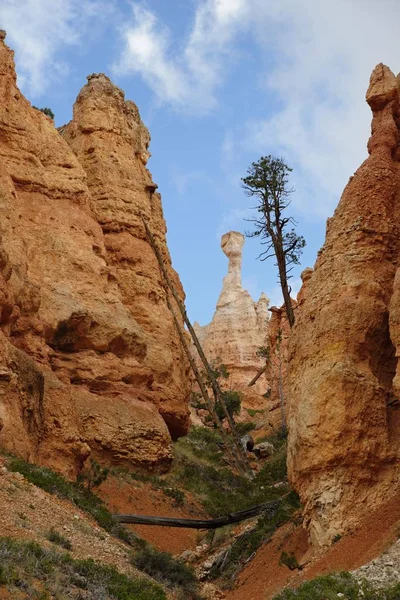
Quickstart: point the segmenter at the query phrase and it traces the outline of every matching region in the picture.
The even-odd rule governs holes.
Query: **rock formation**
[[[150,140],[149,132],[142,122],[136,105],[130,101],[125,101],[123,92],[118,88],[103,74],[88,76],[88,83],[81,91],[74,106],[73,120],[62,130],[62,134],[69,144],[86,172],[91,199],[91,207],[103,230],[107,261],[121,294],[124,305],[146,334],[147,352],[142,361],[140,379],[147,379],[147,385],[141,385],[143,398],[155,403],[175,438],[186,433],[188,424],[187,399],[189,393],[188,380],[188,364],[183,355],[173,321],[167,307],[158,264],[150,245],[147,240],[140,214],[145,217],[163,254],[164,262],[169,266],[174,284],[183,299],[184,293],[178,276],[170,267],[171,262],[166,242],[166,227],[162,211],[161,198],[146,166],[149,155],[148,148]]]
[[[228,273],[224,279],[223,286],[212,321],[207,325],[202,327],[195,323],[195,329],[206,355],[210,361],[220,360],[226,367],[230,377],[225,383],[231,389],[244,391],[247,401],[255,404],[254,408],[260,408],[266,403],[262,396],[269,387],[264,375],[260,377],[254,386],[249,389],[248,385],[266,361],[257,356],[257,349],[267,344],[268,334],[268,299],[263,293],[256,304],[248,293],[242,286],[241,275],[242,250],[244,242],[244,237],[240,232],[232,231],[223,235],[221,239],[221,246],[229,261]]]
[[[91,78],[78,98],[74,119],[61,136],[50,119],[30,105],[17,88],[12,51],[0,40],[0,445],[29,460],[42,461],[73,475],[90,453],[96,458],[113,463],[128,462],[159,469],[171,461],[171,437],[185,433],[188,421],[187,399],[189,382],[186,364],[176,338],[157,269],[138,216],[139,209],[149,220],[170,269],[160,198],[145,166],[149,136],[133,103],[125,102],[121,91],[103,76]],[[70,141],[78,157],[74,154],[65,139]],[[174,273],[177,286],[184,294]]]
[[[290,404],[288,465],[291,482],[299,492],[305,508],[306,521],[313,542],[317,544],[331,543],[332,537],[345,531],[356,523],[365,511],[370,511],[392,492],[394,483],[399,481],[398,469],[400,426],[399,400],[400,396],[400,375],[397,358],[400,352],[399,300],[400,288],[399,256],[400,232],[400,122],[399,81],[387,67],[380,63],[372,74],[366,98],[373,112],[372,134],[368,144],[369,157],[350,179],[333,217],[328,220],[325,244],[320,252],[313,271],[307,270],[299,297],[299,307],[292,337],[289,371]]]

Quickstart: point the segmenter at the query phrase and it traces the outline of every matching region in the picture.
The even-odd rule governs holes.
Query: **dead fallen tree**
[[[115,514],[114,517],[120,523],[176,527],[198,529],[216,529],[231,524],[237,523],[260,514],[264,513],[271,517],[274,515],[282,499],[262,504],[221,517],[207,520],[193,519],[186,519],[171,517],[162,517],[127,514]]]

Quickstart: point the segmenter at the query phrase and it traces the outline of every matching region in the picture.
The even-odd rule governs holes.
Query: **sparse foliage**
[[[90,465],[78,475],[77,482],[87,489],[90,493],[94,488],[100,486],[107,478],[109,473],[109,469],[107,467],[103,467],[93,459],[90,459]]]
[[[241,396],[240,392],[236,391],[229,390],[227,391],[223,391],[222,394],[225,401],[226,407],[232,419],[233,419],[235,415],[239,414],[241,409]],[[216,403],[216,411],[222,422],[226,415],[220,403]]]
[[[37,110],[38,110],[48,116],[52,119],[54,120],[55,116],[53,112],[50,108],[47,107],[39,108],[35,106],[32,107]]]
[[[49,541],[67,550],[72,550],[72,545],[69,539],[64,536],[58,532],[53,528],[51,528],[47,534],[46,536]]]
[[[275,256],[288,320],[291,327],[294,323],[294,313],[290,295],[291,289],[288,283],[293,265],[298,265],[305,243],[304,237],[297,234],[294,228],[296,221],[285,213],[291,202],[290,197],[294,190],[289,187],[289,175],[292,169],[286,165],[283,159],[268,155],[260,158],[257,162],[253,162],[247,172],[247,176],[242,179],[242,186],[247,196],[256,198],[257,204],[254,208],[257,212],[257,217],[248,220],[254,224],[254,230],[245,234],[249,237],[259,237],[266,248],[258,257],[262,260]]]

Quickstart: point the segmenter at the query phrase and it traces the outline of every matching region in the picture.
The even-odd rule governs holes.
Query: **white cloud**
[[[348,178],[366,156],[366,142],[369,134],[370,112],[363,99],[372,68],[381,61],[393,66],[400,65],[400,50],[397,24],[400,17],[399,0],[339,0],[327,2],[312,0],[204,0],[197,3],[192,26],[182,48],[174,44],[170,33],[154,14],[137,2],[132,3],[133,20],[123,31],[124,46],[116,68],[122,74],[139,73],[162,101],[190,111],[205,112],[217,106],[217,92],[226,80],[232,61],[239,62],[244,33],[258,46],[260,86],[254,92],[265,96],[265,118],[250,120],[235,131],[227,131],[222,150],[224,175],[231,180],[241,156],[271,153],[285,156],[289,164],[294,167],[293,180],[296,191],[293,205],[298,211],[323,219],[331,213]],[[232,221],[233,212],[224,220]]]
[[[87,30],[88,24],[93,29],[94,23],[107,14],[107,8],[102,0],[1,0],[0,7],[0,24],[7,32],[7,42],[15,49],[19,83],[31,96],[39,96],[56,80],[68,73],[68,65],[59,57],[59,52],[66,46],[78,45],[82,40],[82,35]]]
[[[168,32],[159,22],[151,11],[137,4],[133,4],[132,8],[133,18],[133,24],[122,28],[122,34],[124,42],[124,49],[119,59],[114,65],[113,70],[118,74],[139,73],[158,96],[172,102],[182,103],[188,95],[188,84],[181,68],[168,58],[170,40]]]
[[[400,50],[397,24],[400,17],[400,6],[397,0],[383,0],[379,3],[368,0],[337,0],[333,2],[318,2],[314,0],[282,0],[278,3],[250,0],[254,6],[258,6],[256,26],[260,45],[268,51],[274,50],[274,67],[264,72],[264,93],[278,101],[280,107],[261,120],[249,121],[246,126],[228,136],[231,155],[251,152],[256,156],[262,153],[283,154],[295,171],[293,180],[297,193],[294,198],[294,205],[301,211],[325,217],[331,213],[348,178],[367,155],[366,144],[369,134],[370,112],[364,100],[370,73],[378,62],[384,62],[393,68],[400,67]]]
[[[238,31],[243,27],[249,9],[247,0],[207,0],[199,3],[195,13],[193,25],[184,47],[172,49],[170,32],[157,18],[155,14],[138,2],[132,2],[132,22],[122,28],[123,47],[119,57],[112,67],[118,75],[140,74],[161,101],[198,112],[206,112],[216,105],[215,92],[224,79],[223,71],[234,54],[232,44]]]

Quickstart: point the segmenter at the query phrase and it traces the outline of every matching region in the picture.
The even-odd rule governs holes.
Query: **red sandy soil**
[[[397,494],[364,520],[357,529],[349,533],[326,551],[312,554],[307,542],[307,537],[301,526],[288,525],[279,529],[270,543],[263,546],[239,577],[235,589],[227,593],[227,600],[269,600],[285,586],[296,587],[303,581],[334,571],[353,570],[377,557],[400,536],[400,494]],[[303,571],[291,571],[283,565],[279,565],[280,557],[283,550],[294,553],[299,563],[304,565]]]
[[[154,489],[150,484],[136,481],[132,482],[109,476],[96,492],[105,502],[112,513],[135,514],[151,516],[162,516],[186,518],[197,518],[204,514],[189,497],[185,492],[186,500],[184,506],[177,506],[173,499],[164,494],[162,490]],[[138,525],[125,525],[160,550],[170,552],[175,555],[179,555],[186,549],[194,549],[199,542],[199,533],[195,530],[191,529]]]

